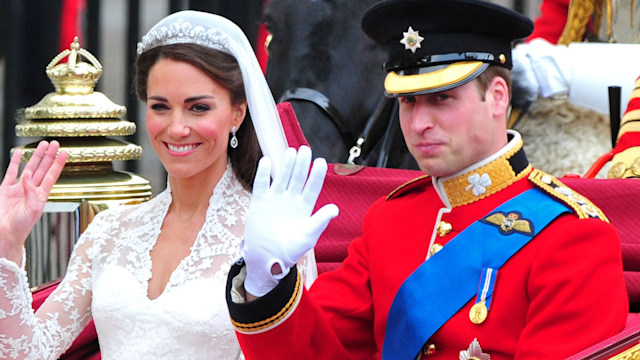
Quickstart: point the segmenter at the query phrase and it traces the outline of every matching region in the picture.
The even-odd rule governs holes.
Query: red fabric
[[[59,46],[61,51],[68,49],[76,36],[78,36],[81,46],[83,42],[82,25],[82,17],[86,4],[86,0],[63,0],[60,27],[60,39]]]
[[[266,71],[268,60],[268,53],[265,44],[268,34],[268,32],[263,22],[261,22],[258,27],[258,32],[256,44],[256,51],[255,51],[257,59],[262,69],[263,73],[266,73]],[[263,9],[268,4],[269,0],[265,0],[263,5]]]
[[[540,9],[540,16],[535,19],[534,24],[534,29],[532,33],[528,38],[530,40],[536,38],[542,38],[556,45],[561,35],[567,21],[570,0],[543,0]]]
[[[634,313],[630,318],[624,330],[618,334],[588,348],[566,359],[567,360],[585,360],[608,359],[638,344],[640,337],[640,315]]]
[[[294,111],[290,103],[288,102],[285,102],[277,104],[277,108],[287,141],[290,147],[298,148],[303,145],[310,146],[304,135],[301,128]]]
[[[638,214],[632,207],[640,202],[640,179],[573,179],[568,178],[560,180],[588,198],[605,213],[616,230],[620,239],[624,272],[629,300],[630,304],[640,304],[640,234],[638,230]]]
[[[64,360],[99,360],[101,359],[96,331],[93,320],[92,320],[79,335],[70,347],[59,359]],[[51,293],[55,290],[61,280],[59,278],[58,280],[48,283],[40,287],[32,293],[33,300],[32,305],[36,311]]]

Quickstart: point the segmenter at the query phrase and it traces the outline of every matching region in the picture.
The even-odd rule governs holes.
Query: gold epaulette
[[[407,182],[399,186],[386,196],[386,200],[392,199],[402,195],[422,185],[424,180],[431,178],[429,175],[424,175],[419,177],[418,177]]]
[[[535,168],[527,178],[539,188],[553,197],[558,199],[572,209],[575,214],[581,219],[594,218],[598,218],[606,222],[610,222],[601,210],[587,198],[568,187],[556,178],[548,174],[536,169]]]

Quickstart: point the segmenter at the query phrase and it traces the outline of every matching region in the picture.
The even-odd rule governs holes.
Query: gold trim
[[[627,132],[639,132],[640,130],[640,121],[630,121],[626,122],[623,122],[620,128],[618,139],[621,138],[622,135]],[[637,120],[640,119],[640,117],[636,119],[633,120]]]
[[[298,273],[294,292],[287,303],[278,313],[267,319],[257,322],[249,324],[242,324],[232,319],[231,321],[235,328],[242,332],[247,333],[256,332],[277,324],[287,317],[295,307],[298,302],[302,292],[302,283],[300,274]]]
[[[630,99],[640,97],[640,80],[636,80],[635,86],[630,95]]]
[[[636,178],[640,177],[640,149],[637,147],[631,147],[613,156],[611,161],[612,165],[609,170],[607,177],[610,178]]]
[[[610,360],[640,360],[640,344],[638,344],[620,353],[608,359]]]
[[[35,121],[23,124],[16,125],[15,129],[17,137],[70,137],[89,136],[93,137],[98,136],[124,136],[136,134],[136,124],[130,121],[114,119],[100,119],[97,121],[84,121],[78,118],[77,120],[55,121]]]
[[[638,120],[640,119],[640,109],[634,109],[626,112],[623,117],[622,122],[623,124],[629,121]]]
[[[532,168],[530,164],[522,171],[518,175],[514,172],[508,159],[521,149],[522,145],[522,140],[518,144],[500,157],[481,167],[443,182],[443,186],[453,208],[454,207],[465,205],[482,199],[493,194],[522,179],[527,175]],[[477,196],[473,194],[472,188],[469,188],[470,184],[468,178],[475,174],[481,176],[485,174],[489,175],[491,181],[491,185],[487,186],[485,192]]]
[[[69,156],[66,163],[110,162],[120,160],[133,160],[142,158],[142,147],[134,144],[115,144],[102,145],[91,147],[68,147],[64,146],[61,148],[68,152]],[[27,162],[31,157],[35,151],[35,148],[18,147],[22,150],[22,161]]]
[[[608,223],[610,221],[599,208],[589,200],[574,190],[565,185],[556,178],[535,168],[529,176],[529,180],[539,187],[542,190],[561,201],[571,208],[580,219],[593,218],[598,218]]]
[[[429,178],[429,175],[423,175],[419,177],[418,177],[403,184],[399,186],[390,193],[387,195],[386,200],[390,199],[397,193],[410,185],[411,185],[419,181]]]
[[[484,62],[459,62],[447,66],[443,69],[423,74],[409,75],[400,76],[396,72],[392,71],[388,73],[385,79],[384,86],[386,91],[391,94],[398,94],[415,92],[438,88],[458,82],[468,77],[480,68]]]

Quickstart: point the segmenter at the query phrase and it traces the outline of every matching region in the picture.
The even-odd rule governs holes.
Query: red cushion
[[[640,203],[640,179],[595,179],[573,178],[562,178],[561,181],[589,199],[603,211],[617,231],[620,238],[622,251],[623,267],[629,300],[633,311],[640,311],[640,233],[638,229],[638,215],[634,207]]]

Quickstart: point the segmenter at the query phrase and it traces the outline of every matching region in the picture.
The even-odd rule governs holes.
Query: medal
[[[498,270],[491,268],[483,268],[479,284],[478,293],[476,298],[476,302],[471,308],[469,314],[469,318],[471,322],[477,325],[481,324],[486,320],[490,306],[493,292]]]
[[[470,311],[469,313],[469,317],[472,323],[476,324],[480,324],[486,320],[488,314],[488,310],[486,306],[484,301],[480,301],[482,302],[477,303],[472,306]]]

